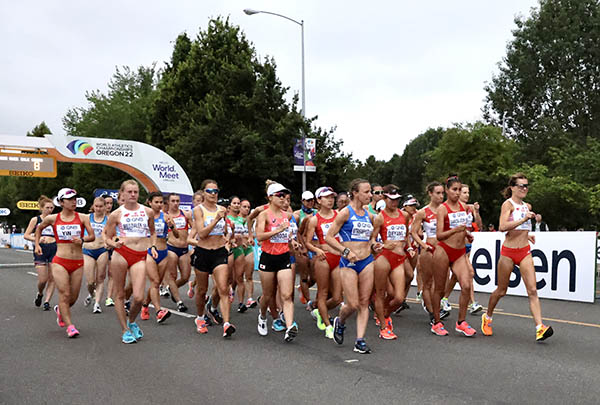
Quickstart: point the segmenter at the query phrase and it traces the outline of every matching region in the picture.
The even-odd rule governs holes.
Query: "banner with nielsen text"
[[[312,138],[305,138],[304,157],[305,161],[303,161],[302,139],[298,139],[295,144],[293,149],[294,157],[294,171],[304,171],[303,164],[305,163],[307,173],[308,172],[316,172],[316,168],[314,160],[316,153],[316,139]]]
[[[536,273],[538,296],[544,298],[593,303],[595,296],[596,264],[596,237],[595,232],[534,232],[536,243],[530,245]],[[504,237],[502,232],[476,232],[470,257],[474,270],[474,291],[492,293],[497,288],[497,266]],[[507,295],[527,296],[526,289],[521,277],[519,269],[516,265],[511,275]]]

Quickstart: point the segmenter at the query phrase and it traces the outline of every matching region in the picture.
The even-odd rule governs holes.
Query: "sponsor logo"
[[[152,168],[158,175],[159,179],[170,181],[180,180],[179,174],[176,169],[175,165],[167,164],[163,162],[153,163]]]
[[[133,145],[124,143],[118,143],[96,142],[96,156],[117,157],[130,158],[134,157],[133,149]]]
[[[67,146],[67,147],[72,154],[75,155],[79,153],[82,153],[87,156],[88,154],[92,152],[93,148],[90,144],[84,141],[80,140],[75,140],[70,142]]]

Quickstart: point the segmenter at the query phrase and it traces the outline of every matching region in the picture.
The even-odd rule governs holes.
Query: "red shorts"
[[[519,265],[524,258],[530,254],[530,245],[520,248],[508,248],[503,245],[501,248],[501,255],[510,258],[514,263],[514,265]]]
[[[117,252],[127,261],[128,267],[130,267],[137,263],[141,261],[146,261],[147,250],[139,251],[134,250],[124,245],[120,248],[114,250]]]
[[[52,258],[52,263],[57,264],[65,268],[69,274],[72,273],[82,267],[83,267],[84,263],[84,259],[77,260],[62,258],[58,256],[55,255],[53,259]]]
[[[406,255],[402,255],[395,253],[388,249],[383,249],[379,255],[378,254],[377,258],[382,257],[386,258],[390,265],[392,270],[403,264],[407,257]]]
[[[334,270],[339,264],[341,256],[329,252],[325,252],[326,258],[326,260],[329,266],[330,270]]]
[[[466,248],[464,247],[459,249],[453,248],[444,243],[445,242],[439,241],[441,242],[438,242],[437,246],[441,247],[446,253],[449,259],[449,264],[452,264],[462,256],[466,254]]]

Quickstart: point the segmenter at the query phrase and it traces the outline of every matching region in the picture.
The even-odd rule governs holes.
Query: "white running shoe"
[[[470,314],[476,314],[482,310],[483,308],[481,304],[480,304],[476,301],[475,301],[469,306],[469,310]]]
[[[262,317],[259,310],[258,317],[258,323],[257,328],[258,332],[261,336],[265,336],[268,334],[267,319]]]
[[[90,305],[92,301],[92,295],[90,294],[88,294],[84,301],[84,306],[86,306],[86,307]]]
[[[95,303],[93,309],[93,313],[102,313],[101,307],[99,303]]]
[[[449,303],[448,298],[445,297],[441,299],[441,305],[443,310],[449,312],[453,309],[452,308]]]

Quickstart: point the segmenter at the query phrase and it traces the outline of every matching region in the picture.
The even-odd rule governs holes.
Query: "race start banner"
[[[305,162],[303,162],[302,139],[297,139],[293,149],[294,157],[294,171],[304,171],[303,167],[303,163],[305,163],[307,173],[308,172],[316,172],[316,167],[314,161],[315,156],[316,152],[316,139],[312,138],[305,138],[305,146],[304,150]]]

